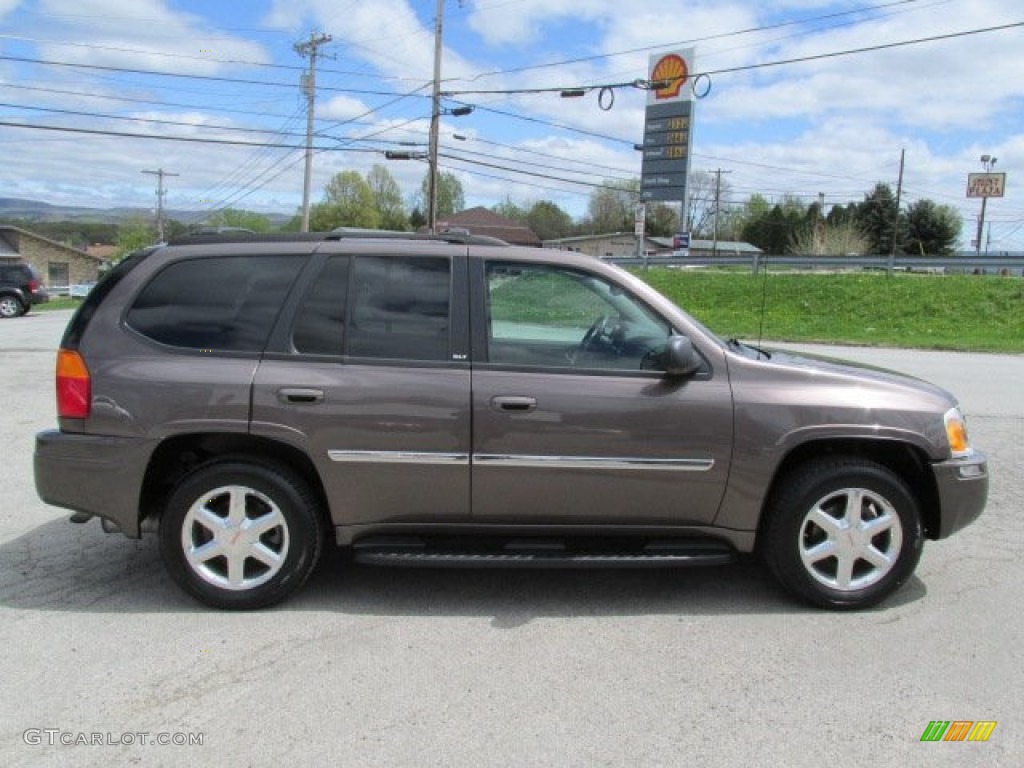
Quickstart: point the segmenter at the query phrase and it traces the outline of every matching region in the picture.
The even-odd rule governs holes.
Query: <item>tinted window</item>
[[[302,262],[299,258],[279,256],[249,256],[194,259],[175,263],[158,273],[139,295],[127,316],[128,325],[154,341],[177,347],[252,352],[262,351],[273,324]]]
[[[293,344],[296,350],[302,353],[336,355],[343,355],[343,345],[348,284],[349,256],[337,256],[329,259],[306,296],[298,315],[293,332]]]
[[[552,265],[532,265],[489,263],[487,267],[488,297],[488,360],[493,363],[529,366],[639,370],[656,367],[671,330],[663,320],[622,288],[595,275]]]
[[[450,262],[447,258],[427,257],[357,257],[354,261],[349,298],[350,303],[347,354],[354,356],[429,361],[445,361],[450,359],[449,327],[450,283]]]

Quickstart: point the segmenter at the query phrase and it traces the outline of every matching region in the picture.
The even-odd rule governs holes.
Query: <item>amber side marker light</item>
[[[60,418],[86,419],[90,415],[91,395],[91,381],[89,372],[84,360],[77,351],[60,349],[57,356],[56,375],[57,409]]]
[[[958,408],[952,408],[944,416],[947,438],[950,448],[953,457],[963,457],[971,454],[970,444],[968,439],[966,423]]]

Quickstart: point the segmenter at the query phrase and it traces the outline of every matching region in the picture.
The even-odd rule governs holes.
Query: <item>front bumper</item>
[[[35,482],[38,495],[46,503],[101,517],[115,524],[127,536],[137,539],[140,535],[140,496],[147,465],[156,443],[145,439],[73,434],[48,429],[37,434],[34,461]]]
[[[986,454],[975,452],[970,456],[932,464],[939,500],[939,529],[933,532],[931,538],[940,539],[945,538],[976,520],[984,509],[987,500],[989,481]]]

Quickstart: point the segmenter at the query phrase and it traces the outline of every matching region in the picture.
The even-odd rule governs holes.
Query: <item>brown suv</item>
[[[442,566],[684,566],[727,562],[740,553],[759,552],[783,586],[824,607],[861,607],[877,603],[908,580],[927,538],[942,539],[976,519],[985,505],[988,482],[986,458],[972,449],[954,397],[937,387],[898,374],[762,350],[720,339],[633,275],[581,254],[513,247],[479,237],[336,233],[272,238],[240,235],[201,237],[139,252],[113,268],[89,295],[67,327],[56,362],[59,429],[38,434],[34,466],[38,493],[49,503],[76,510],[76,522],[99,516],[105,529],[134,537],[157,526],[168,571],[194,597],[221,608],[253,608],[279,600],[304,583],[317,562],[326,530],[364,564]]]

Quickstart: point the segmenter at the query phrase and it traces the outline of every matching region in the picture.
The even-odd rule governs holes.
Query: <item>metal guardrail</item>
[[[52,296],[66,296],[74,298],[83,298],[88,295],[95,283],[86,283],[84,284],[74,284],[70,285],[48,286],[46,291]]]
[[[756,254],[752,255],[720,255],[714,256],[697,256],[653,255],[645,258],[629,257],[607,257],[602,260],[626,266],[666,266],[689,267],[748,266],[753,272],[776,267],[785,267],[812,270],[887,270],[891,268],[898,271],[944,273],[948,272],[967,273],[1024,275],[1024,256],[973,257],[899,256],[892,258],[885,256],[859,256],[837,257],[777,255]]]

